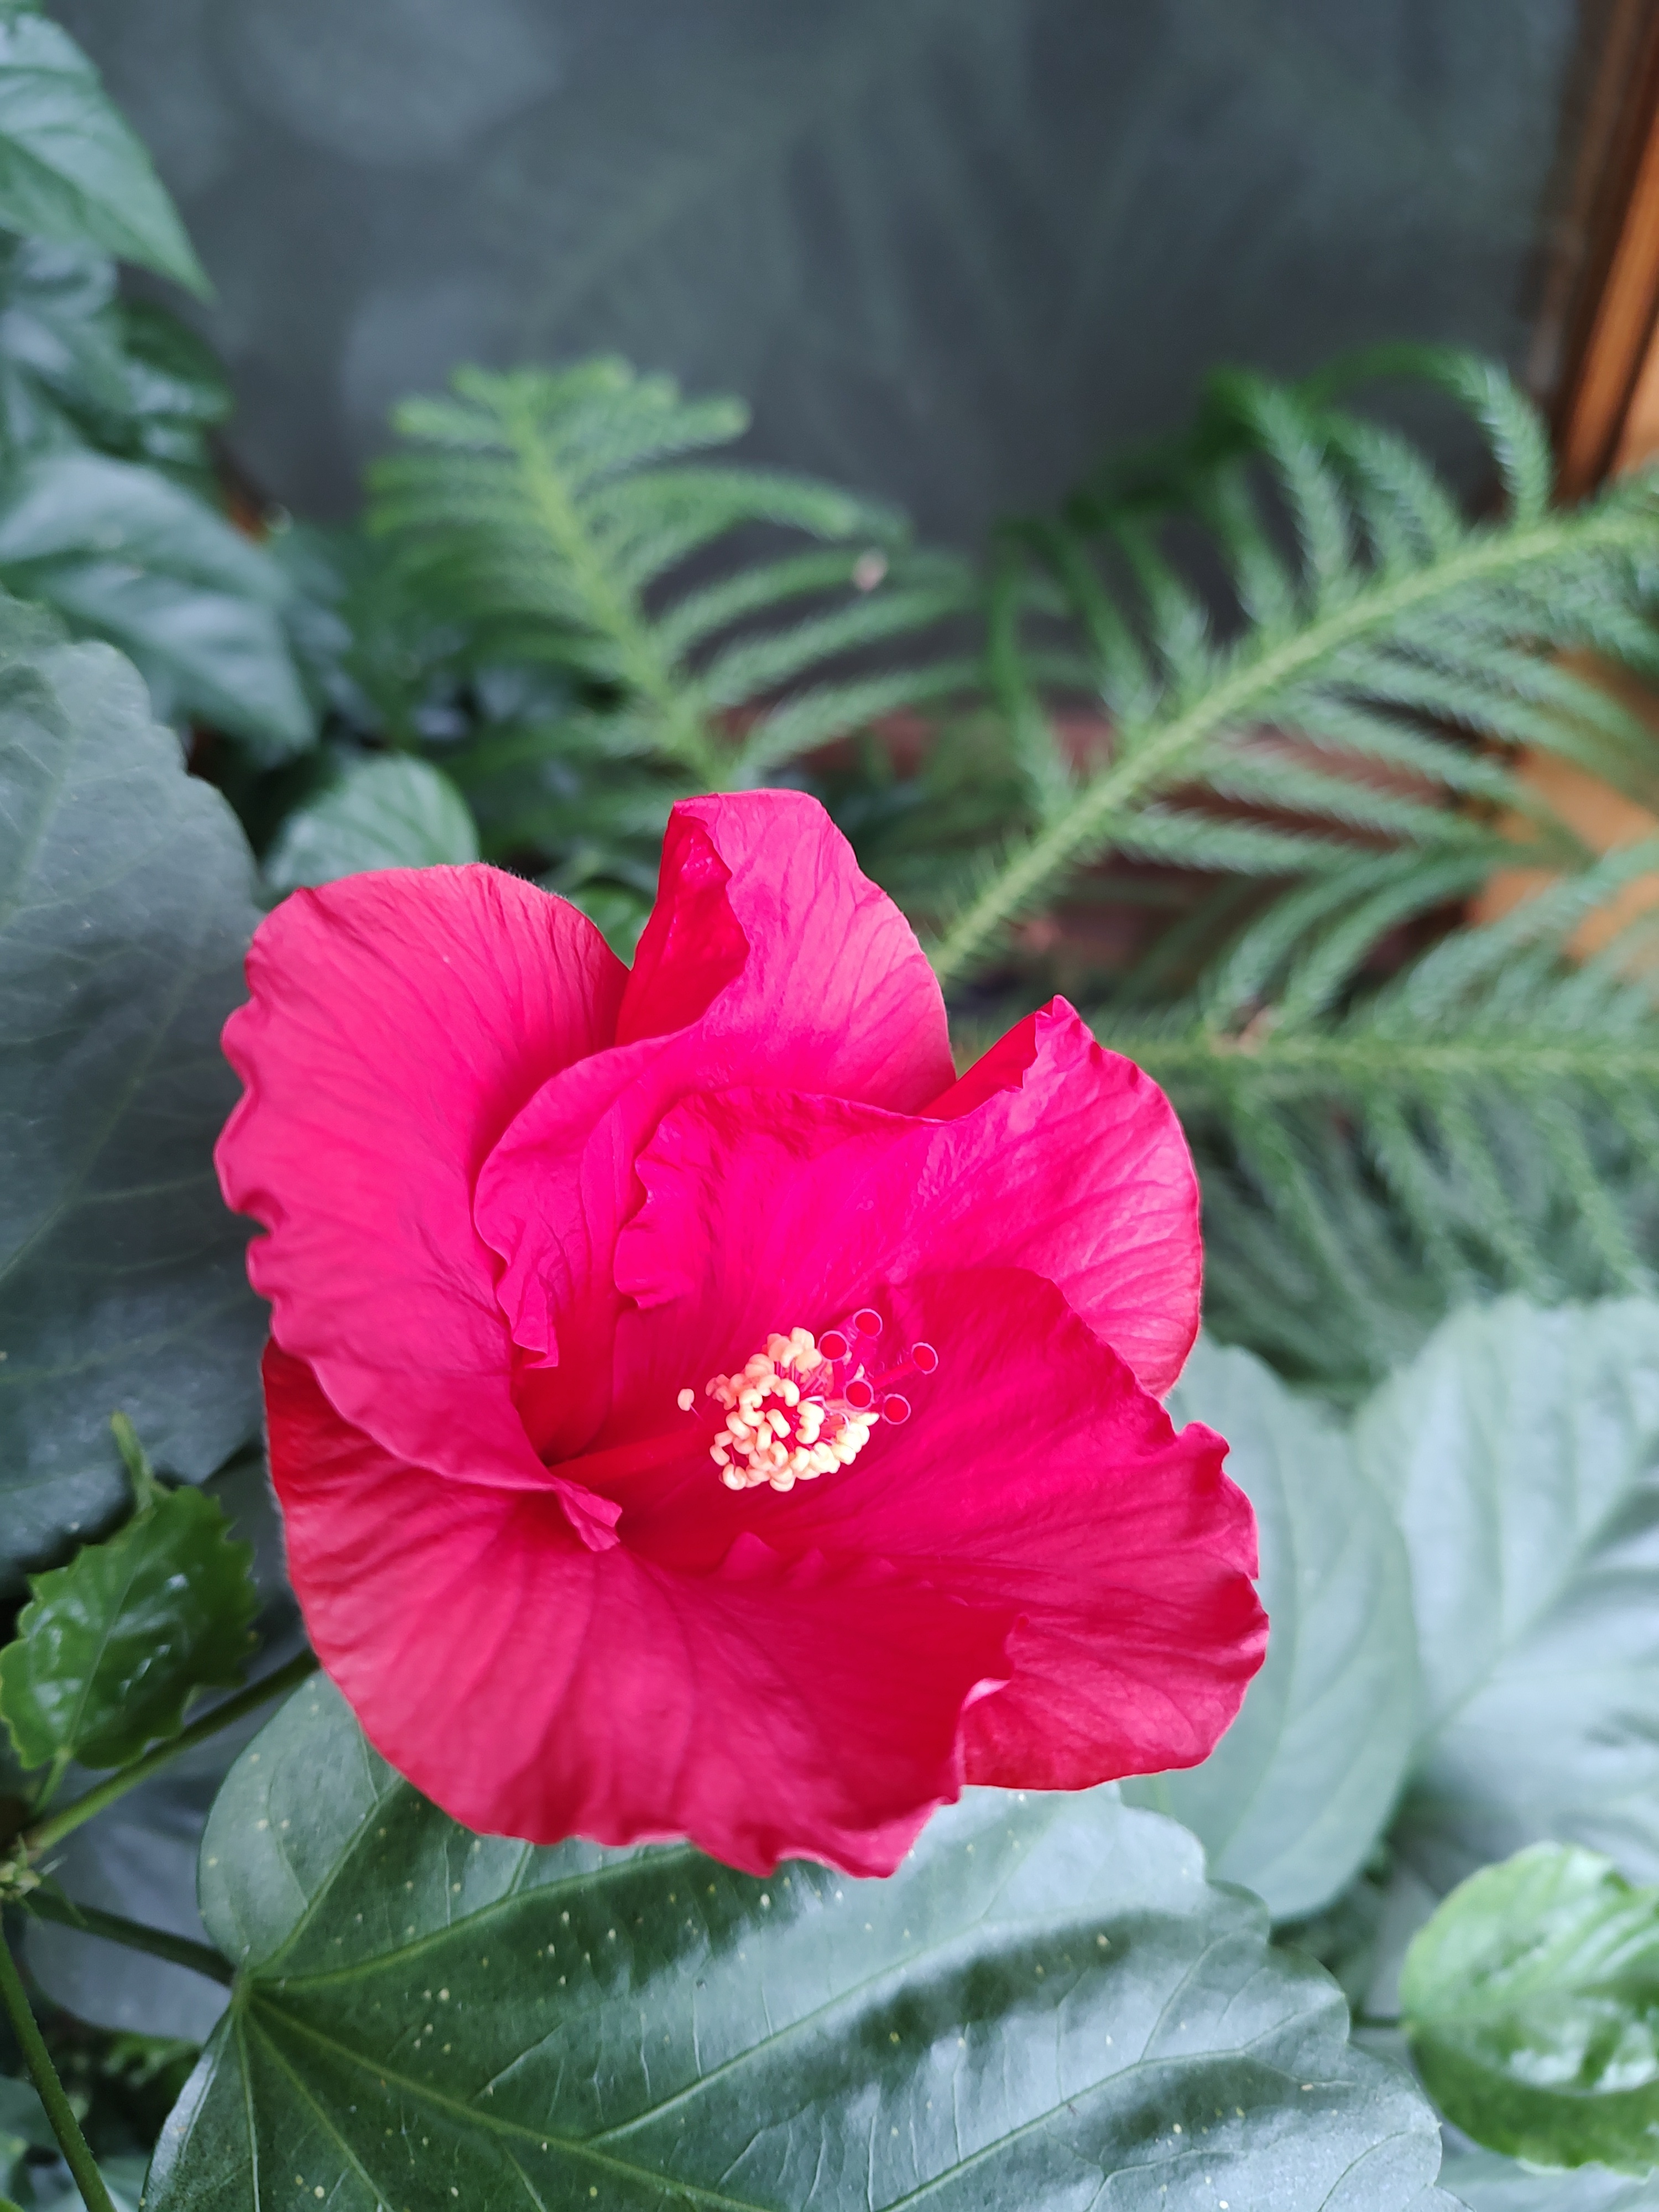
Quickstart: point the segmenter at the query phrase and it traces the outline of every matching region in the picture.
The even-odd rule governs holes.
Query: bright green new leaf
[[[1409,1579],[1403,1548],[1383,1498],[1359,1471],[1346,1431],[1291,1392],[1251,1354],[1200,1343],[1170,1403],[1175,1419],[1204,1420],[1230,1439],[1227,1472],[1249,1495],[1261,1530],[1262,1600],[1272,1624],[1267,1656],[1232,1728],[1201,1767],[1124,1785],[1127,1797],[1170,1812],[1205,1842],[1213,1875],[1256,1890],[1279,1919],[1319,1911],[1358,1873],[1393,1811],[1419,1727],[1417,1662]]]
[[[48,17],[28,9],[0,10],[0,227],[66,244],[88,244],[155,270],[203,296],[210,288],[177,214],[143,148],[108,100],[94,68],[69,35]]]
[[[1480,1864],[1547,1838],[1603,1850],[1636,1879],[1659,1878],[1659,1304],[1631,1300],[1542,1310],[1508,1299],[1456,1313],[1361,1413],[1355,1432],[1361,1463],[1395,1504],[1410,1560],[1425,1692],[1425,1728],[1397,1842],[1440,1893]]]
[[[545,1850],[469,1834],[430,1807],[368,1749],[338,1694],[320,1680],[300,1692],[232,1770],[204,1837],[200,1899],[210,1934],[240,1971],[231,2008],[162,2135],[147,2194],[153,2212],[236,2212],[289,2191],[343,2211],[581,2204],[854,2212],[916,2201],[974,2212],[1038,2212],[1107,2199],[1164,2208],[1403,2208],[1425,2203],[1440,2154],[1432,2115],[1404,2075],[1349,2046],[1340,1995],[1310,1960],[1267,1948],[1266,1914],[1242,1893],[1206,1885],[1197,1846],[1174,1825],[1097,1794],[1025,1798],[982,1791],[936,1819],[890,1881],[859,1881],[799,1862],[762,1881],[732,1873],[685,1846],[611,1852],[579,1841]]]
[[[477,830],[466,803],[447,776],[430,764],[408,755],[393,755],[356,762],[337,781],[289,816],[264,864],[265,878],[278,890],[319,884],[368,870],[472,861],[480,857]]]
[[[126,1490],[107,1421],[112,1407],[125,1408],[165,1470],[198,1480],[213,1473],[256,1427],[265,1310],[247,1288],[242,1259],[247,1229],[223,1209],[210,1148],[238,1091],[217,1042],[225,1017],[244,994],[240,962],[255,920],[251,855],[228,807],[215,791],[185,774],[175,737],[155,724],[137,673],[106,646],[55,647],[0,665],[0,1582],[112,1515]]]
[[[205,720],[274,759],[305,748],[314,736],[314,719],[301,686],[281,617],[285,586],[274,562],[196,495],[145,465],[82,451],[46,453],[24,462],[0,480],[0,580],[21,597],[44,601],[61,612],[77,631],[108,638],[134,659],[150,686],[159,715]]]
[[[1419,2068],[1448,2119],[1480,2143],[1537,2164],[1569,2167],[1592,2160],[1628,2173],[1659,2168],[1659,1889],[1633,1889],[1604,1856],[1574,1847],[1542,1844],[1472,1876],[1447,1898],[1408,1949],[1400,1984],[1403,2020]]]
[[[117,1439],[131,1461],[139,1510],[112,1538],[81,1548],[70,1565],[31,1578],[32,1598],[18,1615],[16,1639],[0,1650],[0,1712],[24,1765],[113,1767],[129,1765],[156,1741],[178,1734],[190,1698],[198,1689],[240,1685],[252,1640],[249,1629],[258,1601],[251,1574],[252,1546],[231,1540],[220,1501],[192,1488],[169,1492],[155,1481],[126,1425]]]
[[[1659,2212],[1659,2177],[1626,2177],[1597,2164],[1565,2172],[1541,2169],[1482,2148],[1449,2148],[1442,2170],[1443,2183],[1449,2193],[1469,2212]]]

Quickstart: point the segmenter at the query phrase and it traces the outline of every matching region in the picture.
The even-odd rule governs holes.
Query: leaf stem
[[[0,1937],[0,1997],[63,2154],[88,2212],[115,2212],[115,2209],[36,2022],[11,1952],[3,1939]]]
[[[234,1970],[216,1950],[197,1941],[75,1901],[43,1887],[26,1893],[22,1908],[40,1918],[151,1954],[229,1986],[234,1980]]]
[[[633,594],[612,573],[568,485],[550,459],[532,411],[519,404],[506,411],[507,433],[523,473],[536,517],[560,556],[569,565],[585,597],[592,625],[616,647],[622,674],[660,717],[662,750],[704,781],[719,788],[723,764],[721,755],[695,704],[661,650]]]
[[[188,1750],[305,1680],[319,1666],[315,1655],[307,1649],[281,1668],[218,1705],[173,1739],[157,1746],[132,1765],[117,1773],[57,1813],[26,1829],[21,1840],[31,1858],[38,1856]]]

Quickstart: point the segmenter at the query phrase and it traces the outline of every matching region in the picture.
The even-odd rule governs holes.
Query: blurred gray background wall
[[[307,515],[346,513],[391,401],[471,356],[499,363],[610,348],[755,404],[754,452],[900,499],[930,532],[971,539],[994,511],[1054,496],[1106,445],[1168,428],[1185,413],[1203,369],[1223,358],[1294,373],[1355,342],[1402,336],[1458,340],[1521,362],[1540,224],[1577,28],[1574,0],[53,0],[156,154],[219,290],[204,325],[230,364],[240,404],[231,444],[259,489]]]

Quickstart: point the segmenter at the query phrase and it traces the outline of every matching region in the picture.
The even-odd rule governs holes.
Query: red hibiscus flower
[[[687,1838],[741,1869],[810,1855],[859,1874],[891,1870],[931,1810],[971,1782],[1062,1789],[1200,1760],[1233,1716],[1265,1646],[1249,1506],[1222,1474],[1223,1441],[1196,1425],[1176,1436],[1158,1404],[1191,1346],[1200,1273],[1195,1188],[1184,1141],[1162,1093],[1056,1000],[955,1079],[939,989],[909,929],[812,800],[775,792],[682,804],[668,829],[659,899],[630,973],[576,908],[485,866],[365,875],[293,896],[258,930],[226,1048],[246,1088],[217,1153],[228,1201],[263,1224],[249,1266],[274,1315],[265,1369],[271,1459],[295,1585],[317,1652],[387,1759],[467,1826],[532,1839]]]

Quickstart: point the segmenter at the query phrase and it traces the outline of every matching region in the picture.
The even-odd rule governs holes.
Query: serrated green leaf
[[[426,762],[404,754],[356,762],[334,784],[289,816],[264,862],[264,875],[274,889],[285,891],[301,885],[322,884],[367,870],[474,861],[480,857],[477,829],[465,801],[448,777]]]
[[[778,2208],[778,2212],[860,2212],[927,2199],[973,2212],[1038,2212],[1110,2196],[1151,2208],[1417,2206],[1433,2181],[1439,2150],[1431,2114],[1403,2075],[1348,2046],[1340,1995],[1310,1960],[1267,1948],[1265,1914],[1242,1893],[1206,1885],[1197,1846],[1173,1825],[1099,1794],[1029,1799],[983,1791],[936,1820],[890,1881],[860,1882],[803,1863],[757,1881],[679,1847],[609,1852],[574,1841],[547,1850],[466,1833],[424,1802],[368,1749],[337,1692],[321,1681],[299,1692],[232,1771],[204,1838],[201,1900],[210,1934],[240,1970],[232,2007],[162,2136],[147,2192],[152,2212],[231,2212],[266,2201],[271,2177],[346,2212],[499,2204]]]
[[[24,1765],[62,1768],[71,1759],[91,1768],[122,1767],[182,1728],[186,1705],[198,1690],[240,1685],[250,1650],[258,1595],[251,1577],[252,1546],[231,1540],[222,1504],[201,1491],[161,1489],[141,1460],[137,1490],[140,1510],[108,1540],[81,1547],[69,1565],[30,1578],[31,1600],[18,1614],[16,1638],[0,1650],[0,1712]]]
[[[60,611],[77,631],[108,638],[131,656],[149,681],[159,714],[204,719],[273,758],[305,748],[314,736],[314,718],[303,694],[282,621],[283,580],[270,559],[193,493],[149,467],[87,451],[46,453],[22,462],[0,483],[0,579],[21,597],[43,601]]]
[[[210,289],[180,221],[143,148],[108,100],[96,70],[67,33],[46,16],[31,11],[0,11],[0,225],[19,233],[72,245],[89,244],[157,271],[204,297]]]
[[[1401,1979],[1401,2013],[1417,2064],[1449,2121],[1486,2147],[1540,2164],[1564,2167],[1595,2161],[1624,2172],[1646,2173],[1659,2166],[1659,1889],[1633,1889],[1606,1857],[1577,1848],[1540,1844],[1470,1877],[1446,1899],[1409,1947]]]
[[[1545,1311],[1510,1298],[1455,1313],[1361,1413],[1355,1431],[1361,1464],[1395,1503],[1410,1559],[1425,1693],[1425,1727],[1396,1841],[1441,1893],[1479,1865],[1547,1837],[1604,1850],[1636,1878],[1659,1878],[1659,1304],[1628,1299]]]
[[[1125,1798],[1171,1813],[1205,1842],[1213,1875],[1255,1890],[1278,1919],[1318,1911],[1358,1874],[1393,1811],[1415,1740],[1419,1718],[1415,1634],[1406,1553],[1384,1500],[1360,1471],[1346,1430],[1288,1389],[1252,1355],[1200,1342],[1170,1402],[1176,1421],[1203,1420],[1229,1438],[1228,1474],[1248,1493],[1256,1514],[1261,1548],[1261,1593],[1271,1625],[1267,1656],[1233,1726],[1202,1766],[1123,1785]]]
[[[185,772],[173,734],[155,724],[142,681],[106,646],[49,648],[0,667],[0,1580],[56,1550],[65,1534],[94,1528],[116,1509],[125,1488],[107,1419],[112,1407],[126,1408],[166,1471],[200,1480],[222,1463],[258,1425],[258,1362],[266,1313],[245,1281],[246,1225],[225,1212],[211,1166],[211,1146],[237,1091],[217,1044],[222,1020],[244,994],[240,961],[257,916],[246,842],[222,798]]]

